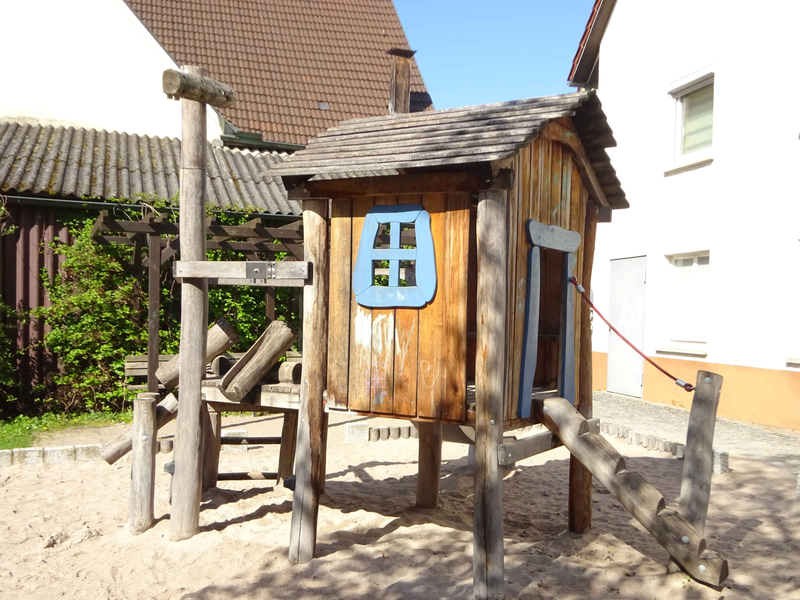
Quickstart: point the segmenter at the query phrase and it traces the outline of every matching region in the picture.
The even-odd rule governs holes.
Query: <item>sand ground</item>
[[[126,528],[130,457],[110,466],[102,462],[0,467],[0,599],[251,599],[302,600],[307,598],[466,599],[471,598],[473,480],[464,445],[444,444],[441,503],[436,510],[414,509],[417,443],[414,439],[345,445],[344,421],[359,418],[336,416],[330,428],[326,490],[319,513],[317,559],[294,567],[287,560],[292,493],[265,482],[225,482],[202,498],[201,533],[188,541],[169,543],[169,476],[161,471],[170,455],[158,455],[155,528],[137,537]],[[507,472],[504,480],[506,597],[529,599],[714,599],[800,600],[800,503],[797,499],[796,477],[780,460],[731,455],[731,472],[714,477],[706,533],[709,547],[729,558],[731,576],[720,591],[707,588],[679,574],[665,575],[666,553],[606,490],[595,485],[593,530],[581,537],[567,532],[568,453],[562,448],[523,461]],[[628,468],[642,473],[672,504],[678,500],[682,463],[670,455],[636,448],[614,439],[609,441],[627,458]],[[221,471],[275,470],[277,447],[221,454]],[[225,418],[226,428],[245,427],[250,435],[278,435],[281,417]],[[58,432],[43,443],[87,443],[115,437],[121,425],[97,430]]]

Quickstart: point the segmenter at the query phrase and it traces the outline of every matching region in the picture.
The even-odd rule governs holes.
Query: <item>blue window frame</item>
[[[365,217],[353,274],[352,285],[356,300],[360,305],[371,308],[415,308],[422,307],[433,299],[437,285],[437,277],[433,242],[430,224],[430,214],[420,205],[381,205],[373,207]],[[400,286],[400,261],[415,261],[416,286]],[[374,285],[373,261],[389,261],[389,286]],[[400,239],[402,225],[413,225],[416,233],[416,248],[401,248]],[[375,248],[375,242],[381,225],[390,224],[390,248]]]

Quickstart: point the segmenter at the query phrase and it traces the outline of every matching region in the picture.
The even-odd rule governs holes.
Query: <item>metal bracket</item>
[[[276,278],[276,272],[275,261],[248,261],[246,264],[246,278],[259,280],[274,279]]]

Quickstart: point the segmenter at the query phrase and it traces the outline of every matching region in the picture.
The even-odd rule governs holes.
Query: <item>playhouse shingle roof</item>
[[[128,199],[132,202],[160,199],[168,202],[175,197],[179,190],[180,140],[81,128],[47,126],[6,121],[0,123],[0,192],[51,198],[115,200]],[[244,208],[264,213],[280,215],[299,215],[303,212],[300,203],[289,199],[280,180],[271,176],[270,171],[286,158],[286,154],[233,149],[209,145],[207,151],[207,199],[214,207],[233,210]]]
[[[221,112],[239,129],[260,133],[265,140],[302,144],[315,135],[345,119],[386,114],[388,110],[390,71],[393,58],[386,53],[391,47],[408,48],[408,44],[392,0],[185,0],[126,0],[127,4],[173,59],[180,65],[191,64],[208,68],[210,76],[232,86],[236,91],[236,105]],[[432,104],[417,66],[412,62],[411,110],[424,110]],[[329,110],[320,108],[321,102],[328,102]]]
[[[273,174],[283,176],[323,176],[327,174],[368,170],[383,171],[487,162],[512,156],[540,133],[549,122],[562,117],[571,117],[604,192],[612,206],[627,207],[628,203],[605,149],[617,145],[595,92],[576,93],[429,112],[349,120],[311,140],[305,149],[297,152],[274,170]]]

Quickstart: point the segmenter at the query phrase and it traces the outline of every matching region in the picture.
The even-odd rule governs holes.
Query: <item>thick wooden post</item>
[[[157,394],[145,393],[138,395],[134,402],[132,469],[129,505],[129,516],[131,533],[140,534],[152,527],[155,521],[154,514],[154,501],[156,440],[156,414]]]
[[[205,279],[183,277],[181,287],[180,392],[180,409],[177,419],[175,452],[175,474],[173,478],[170,540],[177,541],[192,537],[199,530],[199,515],[202,481],[201,382],[204,375],[207,326],[207,283]],[[204,261],[206,257],[205,212],[206,160],[206,104],[195,100],[182,99],[182,132],[180,186],[180,217],[181,259],[185,261]],[[198,67],[187,67],[188,74],[206,76],[205,69]]]
[[[290,476],[294,474],[294,468],[296,449],[297,435],[298,413],[294,411],[284,412],[281,436],[281,441],[278,464],[277,481],[277,485],[283,485],[284,481]]]
[[[159,331],[160,283],[160,236],[156,234],[148,234],[148,361],[147,390],[151,393],[157,393],[159,384],[156,374],[159,364],[159,357],[160,335]]]
[[[568,511],[569,531],[576,533],[583,533],[591,529],[592,509],[592,475],[574,456],[570,454],[570,469]],[[579,384],[576,407],[579,413],[587,420],[592,418],[592,351],[591,328],[591,312],[588,306],[583,306],[581,311],[580,334],[580,362],[577,367],[579,374],[578,378]],[[582,286],[590,293],[598,212],[596,204],[588,203],[584,228],[583,249]],[[583,302],[579,296],[574,302]]]
[[[303,220],[305,247],[305,259],[312,264],[312,281],[303,288],[303,325],[304,347],[295,469],[296,485],[294,492],[289,554],[289,561],[294,564],[310,561],[315,551],[319,497],[322,492],[325,474],[324,447],[326,441],[327,415],[323,409],[323,394],[327,377],[328,281],[327,199],[315,199],[303,201]]]
[[[392,48],[388,52],[393,58],[392,68],[390,78],[389,114],[401,114],[410,112],[410,89],[411,67],[412,60],[416,51],[397,48]]]
[[[206,404],[201,410],[201,418],[203,419],[204,441],[203,474],[203,481],[202,490],[205,491],[216,486],[218,477],[219,460],[221,445],[222,413],[213,407]]]
[[[690,413],[683,467],[679,513],[692,525],[699,535],[703,536],[710,495],[713,470],[713,441],[717,411],[723,380],[723,376],[710,372],[698,371],[695,389]],[[668,567],[668,573],[676,572],[680,569],[675,561],[671,560]]]
[[[417,426],[419,433],[418,478],[416,496],[416,505],[423,508],[434,508],[438,507],[441,463],[442,433],[442,427],[440,422],[418,422]]]
[[[477,218],[478,276],[477,287],[476,415],[475,490],[473,561],[473,576],[474,596],[476,600],[504,598],[504,570],[502,480],[497,457],[497,446],[502,443],[506,326],[507,225],[506,221],[507,193],[498,189],[480,193]]]

